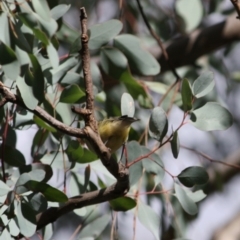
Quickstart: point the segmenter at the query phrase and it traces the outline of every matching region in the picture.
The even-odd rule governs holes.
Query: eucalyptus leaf
[[[32,180],[30,180],[25,184],[28,189],[35,192],[41,192],[45,197],[48,201],[57,202],[66,202],[68,199],[66,195],[61,191],[45,183]]]
[[[171,148],[174,158],[178,158],[178,156],[180,148],[180,144],[179,140],[178,133],[176,130],[173,135],[173,137],[171,141]]]
[[[130,117],[134,117],[135,109],[135,104],[133,99],[131,95],[127,93],[123,93],[122,97],[121,98],[121,114],[122,116],[126,115]]]
[[[195,215],[198,211],[197,205],[195,203],[187,194],[186,192],[179,184],[175,183],[174,186],[176,194],[176,196],[180,203],[182,207],[187,213],[191,215]]]
[[[65,88],[61,94],[60,99],[59,101],[65,103],[74,103],[81,99],[81,98],[85,96],[85,93],[76,85],[70,85]]]
[[[193,111],[192,111],[190,119],[191,119],[191,124],[197,128],[204,131],[223,130],[225,130],[231,126],[233,122],[232,116],[230,112],[225,108],[223,107],[218,103],[213,102],[209,102],[200,108]]]
[[[140,44],[140,39],[132,35],[128,34],[121,34],[121,35],[114,38],[114,46],[123,52],[124,54],[127,58],[129,62],[131,68],[133,68],[136,72],[141,74],[144,75],[155,75],[159,73],[160,71],[160,66],[159,64],[153,56],[148,52],[143,49]]]
[[[71,5],[70,4],[66,5],[68,4],[60,4],[56,6],[52,9],[51,10],[51,17],[56,20],[58,20],[60,18],[70,9]]]
[[[140,201],[138,201],[138,218],[141,223],[150,231],[151,231],[155,238],[155,239],[159,239],[160,233],[160,218],[153,209],[153,208],[145,204]]]
[[[101,58],[101,65],[105,73],[112,77],[112,78],[117,79],[117,80],[121,78],[122,73],[126,71],[128,66],[128,62],[126,57],[125,56],[122,52],[115,48],[109,47],[105,47],[101,48],[100,56]]]
[[[102,215],[104,216],[99,217],[92,221],[87,225],[83,228],[78,236],[78,239],[83,239],[87,237],[94,237],[95,239],[99,236],[100,236],[104,229],[106,228],[110,221],[110,215],[108,214]]]
[[[135,160],[140,156],[142,155],[142,151],[141,147],[139,143],[135,141],[131,141],[126,144],[126,151],[128,154],[127,159],[129,164]],[[140,178],[142,175],[143,168],[142,163],[141,161],[135,163],[130,167],[129,172],[129,176],[130,186],[134,185]]]
[[[99,49],[101,46],[106,44],[122,30],[122,24],[119,20],[113,19],[106,22],[99,24],[93,25],[93,26],[89,28],[90,35],[89,46],[90,49]]]
[[[182,84],[182,88],[181,93],[182,97],[183,107],[184,111],[186,112],[192,109],[192,93],[190,84],[188,80],[187,79],[183,79]]]
[[[192,187],[195,185],[200,185],[208,183],[209,177],[205,169],[201,167],[195,166],[193,167],[189,167],[185,169],[177,176],[180,182],[187,187]]]
[[[154,108],[151,114],[149,122],[149,133],[151,137],[161,142],[165,136],[168,130],[168,121],[167,116],[164,110],[160,107],[155,107],[157,108]]]
[[[35,233],[37,225],[36,224],[36,220],[34,211],[31,208],[27,203],[20,202],[17,204],[17,208],[15,210],[16,212],[17,224],[19,228],[22,235],[26,237],[30,237]]]
[[[194,82],[192,88],[193,95],[197,98],[203,97],[204,96],[209,93],[213,89],[215,85],[213,72],[207,71],[205,72],[203,72]]]
[[[109,201],[111,208],[115,211],[127,211],[135,207],[136,205],[136,201],[133,199],[129,197],[122,197]]]
[[[27,84],[26,83],[25,79],[21,78],[23,77],[18,76],[16,80],[17,82],[17,86],[19,90],[24,103],[29,109],[34,110],[36,107],[38,103],[38,99],[34,96],[33,88]]]

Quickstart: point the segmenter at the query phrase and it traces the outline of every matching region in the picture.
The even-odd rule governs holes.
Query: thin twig
[[[232,3],[238,15],[238,16],[235,18],[240,19],[240,4],[239,0],[230,0]]]
[[[98,131],[97,124],[96,120],[95,120],[93,112],[94,108],[93,84],[90,68],[90,57],[88,45],[89,37],[88,38],[87,19],[87,15],[84,7],[83,7],[81,8],[80,9],[80,20],[82,32],[81,36],[82,48],[80,51],[80,53],[82,60],[82,64],[85,87],[86,95],[86,108],[91,111],[90,114],[88,114],[84,115],[85,122],[86,126],[91,126],[92,130],[96,132]]]
[[[9,112],[7,108],[6,112],[6,116],[5,123],[3,131],[2,139],[1,154],[1,160],[2,174],[3,182],[7,183],[6,182],[6,180],[5,165],[4,158],[5,160],[5,152],[6,142],[8,130]]]
[[[155,32],[152,28],[145,14],[141,5],[140,0],[136,0],[141,14],[146,25],[150,33],[157,42],[162,51],[164,57],[169,67],[176,78],[176,82],[181,80],[181,78],[178,74],[176,70],[172,65],[167,52],[160,38]]]

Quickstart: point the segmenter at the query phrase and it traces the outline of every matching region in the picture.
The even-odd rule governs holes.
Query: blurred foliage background
[[[2,165],[2,179],[8,179],[1,182],[2,196],[1,214],[2,239],[18,238],[19,234],[34,239],[72,239],[199,239],[203,240],[236,239],[240,236],[239,227],[239,174],[240,157],[239,146],[240,110],[238,102],[239,91],[240,69],[238,58],[239,54],[240,23],[231,1],[225,0],[179,0],[175,1],[145,0],[140,1],[148,22],[167,50],[169,61],[164,56],[163,51],[146,26],[136,1],[71,1],[57,0],[7,1],[1,0],[0,5],[0,47],[1,81],[23,100],[28,109],[33,110],[39,105],[52,116],[65,124],[80,127],[84,126],[83,120],[71,112],[71,105],[83,106],[85,101],[84,82],[78,51],[81,47],[80,34],[79,7],[86,7],[90,39],[91,71],[94,85],[95,107],[95,115],[98,120],[112,116],[120,116],[124,109],[123,93],[129,93],[134,100],[135,114],[141,121],[134,124],[129,137],[130,143],[126,146],[130,163],[138,157],[139,152],[146,153],[156,145],[150,126],[150,138],[147,133],[150,115],[154,119],[153,107],[160,106],[162,119],[163,125],[159,142],[165,135],[169,136],[181,125],[173,145],[167,143],[157,152],[152,155],[153,163],[145,160],[130,167],[130,177],[131,189],[127,196],[119,200],[79,209],[67,214],[34,235],[36,228],[35,215],[49,207],[65,201],[67,196],[74,196],[108,186],[115,181],[97,159],[96,155],[81,146],[76,139],[63,134],[37,116],[23,108],[9,103],[0,108]],[[204,132],[202,128],[191,123],[184,113],[199,109],[209,102],[217,102],[230,111],[233,117],[233,124],[228,130]],[[204,96],[196,99],[189,109],[183,103],[183,95],[192,92],[187,88],[202,75],[211,83],[214,79],[215,87]],[[203,178],[204,184],[198,184],[193,188],[180,188],[178,180],[187,187],[189,183],[179,180],[184,177],[185,172],[190,166],[195,166],[193,176]],[[222,115],[212,123],[214,130],[220,130],[216,126],[227,115]],[[182,84],[179,78],[187,80],[184,94]],[[207,119],[215,110],[204,111]],[[208,184],[204,183],[206,171],[209,177]],[[179,153],[176,160],[173,155],[176,148]],[[184,115],[187,124],[181,124]],[[187,97],[187,105],[193,98]],[[119,151],[115,157],[121,157]],[[166,121],[169,127],[166,132]],[[153,165],[157,163],[164,167]]]

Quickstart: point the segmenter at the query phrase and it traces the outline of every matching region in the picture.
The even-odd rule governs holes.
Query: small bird
[[[139,119],[131,117],[126,116],[128,115],[122,115],[124,116],[110,118],[102,120],[103,121],[98,122],[98,127],[100,136],[103,142],[111,151],[111,154],[115,152],[127,141],[130,129],[132,123],[138,121]]]

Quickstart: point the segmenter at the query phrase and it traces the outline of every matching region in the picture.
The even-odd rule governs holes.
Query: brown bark
[[[176,68],[187,65],[193,65],[197,59],[202,56],[213,52],[220,48],[232,43],[235,41],[240,39],[240,21],[236,17],[236,12],[225,20],[217,24],[202,29],[198,29],[188,35],[177,38],[169,42],[164,44],[170,61],[172,66]],[[153,49],[150,49],[150,51],[158,60],[161,66],[161,74],[171,69],[170,68],[168,63],[158,47],[154,47]]]

